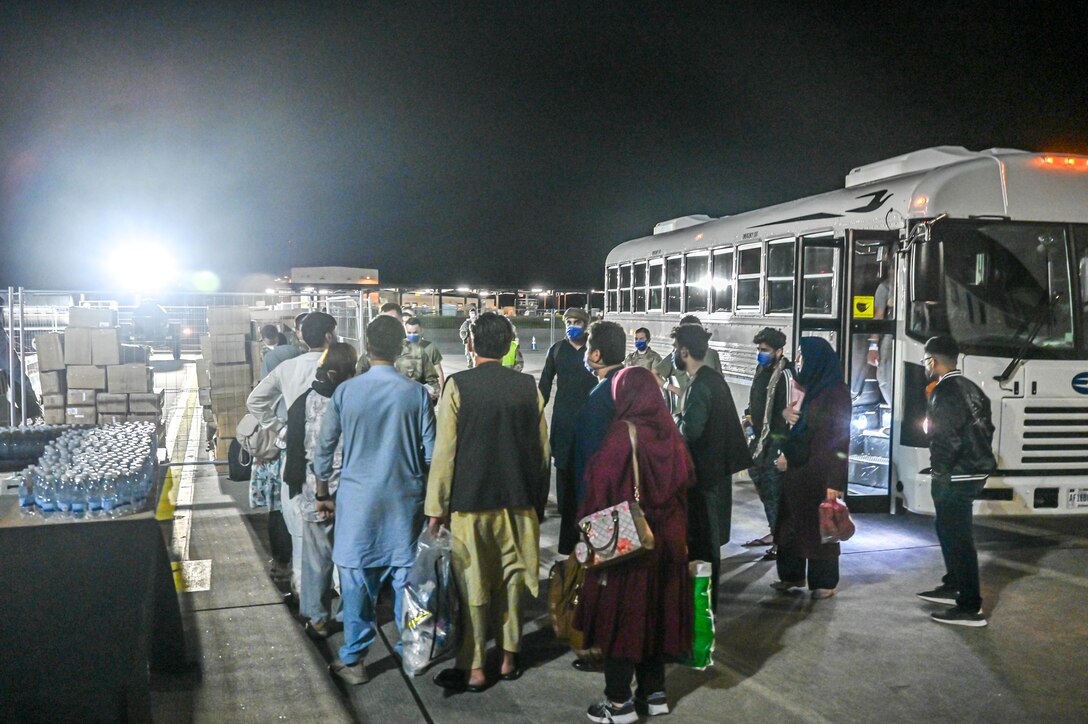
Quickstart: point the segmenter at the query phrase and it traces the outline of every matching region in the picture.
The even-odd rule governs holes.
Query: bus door
[[[896,321],[895,291],[898,231],[846,230],[845,244],[847,257],[844,290],[844,343],[842,351],[846,380],[850,387],[853,400],[849,469],[847,495],[848,505],[857,512],[884,512],[892,510],[892,455],[893,395]]]

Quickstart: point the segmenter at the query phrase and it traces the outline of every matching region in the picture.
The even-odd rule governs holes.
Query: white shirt
[[[262,379],[247,399],[247,408],[257,419],[262,428],[272,427],[277,421],[277,404],[282,398],[286,410],[302,394],[309,390],[316,376],[316,372],[324,350],[304,353],[281,363]]]

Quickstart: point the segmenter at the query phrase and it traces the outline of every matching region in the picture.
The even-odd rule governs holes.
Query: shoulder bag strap
[[[634,424],[629,421],[625,421],[628,428],[629,435],[632,451],[632,456],[634,476],[634,499],[636,503],[640,503],[640,478],[639,465],[637,451],[637,430]]]

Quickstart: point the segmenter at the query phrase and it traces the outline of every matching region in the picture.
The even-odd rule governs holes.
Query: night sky
[[[852,167],[932,145],[1088,152],[1088,40],[1066,4],[1026,3],[1019,9],[1000,9],[997,3],[606,2],[413,3],[0,2],[0,284],[44,288],[103,288],[109,284],[102,260],[122,236],[145,235],[171,245],[185,270],[213,270],[233,289],[250,273],[279,274],[298,264],[378,267],[383,283],[572,288],[600,286],[605,253],[624,240],[650,233],[655,222],[690,213],[731,214],[833,189]]]

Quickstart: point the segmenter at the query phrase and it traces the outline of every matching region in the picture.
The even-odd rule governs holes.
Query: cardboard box
[[[100,426],[119,424],[126,421],[126,416],[122,414],[105,413],[99,412],[97,416],[97,424]]]
[[[210,360],[201,356],[194,361],[198,384],[197,387],[210,387],[210,379],[209,372],[211,364]],[[203,348],[203,338],[201,338],[202,350]]]
[[[135,364],[116,365],[106,368],[108,372],[108,392],[113,393],[150,393],[153,388],[153,373],[150,367],[144,364],[134,363]]]
[[[220,436],[231,437],[235,437],[237,425],[247,412],[244,408],[240,409],[235,408],[231,410],[226,410],[216,413],[216,418],[218,429]]]
[[[43,394],[42,398],[43,408],[64,408],[67,404],[66,394]]]
[[[247,355],[248,345],[245,335],[239,334],[231,334],[227,335],[210,335],[201,338],[201,348],[203,357],[215,365],[239,363],[247,362]]]
[[[35,339],[38,358],[38,367],[40,372],[64,370],[65,366],[63,336],[58,333],[39,334]]]
[[[210,404],[214,412],[218,413],[222,411],[239,410],[244,410],[248,407],[246,404],[249,393],[247,388],[234,387],[232,388],[212,388],[210,392]]]
[[[161,418],[165,391],[161,391],[158,393],[132,393],[127,396],[128,402],[128,412],[131,414],[158,414]]]
[[[217,390],[237,389],[244,389],[247,396],[252,387],[251,370],[249,364],[241,363],[242,364],[214,365],[211,371],[211,386],[213,393]]]
[[[264,345],[258,341],[249,341],[249,358],[251,370],[251,380],[255,381],[260,379],[263,360]]]
[[[93,425],[97,424],[97,419],[96,408],[93,404],[89,406],[70,406],[65,409],[65,423],[75,425]]]
[[[118,323],[117,311],[103,308],[75,307],[69,307],[69,327],[92,328],[101,328],[116,327]]]
[[[106,368],[102,367],[77,365],[67,367],[67,383],[70,388],[79,389],[83,389],[106,390]]]
[[[66,407],[47,407],[43,409],[43,416],[46,424],[65,424],[66,420]]]
[[[151,351],[149,347],[143,345],[121,344],[121,358],[119,364],[127,364],[136,363],[149,364]]]
[[[211,335],[230,335],[237,334],[248,335],[251,331],[251,322],[252,316],[248,307],[242,306],[225,306],[223,307],[209,307],[207,311],[208,330]]]
[[[39,381],[43,395],[62,395],[66,394],[67,388],[67,374],[65,370],[40,372],[39,377]]]
[[[118,328],[108,328],[91,330],[91,340],[93,364],[99,366],[117,365],[122,363],[120,335]]]
[[[211,390],[207,387],[202,387],[198,389],[198,403],[202,406],[207,406],[211,405]]]
[[[97,390],[89,389],[69,389],[66,396],[66,406],[93,406],[97,404],[96,398],[98,394]]]
[[[98,393],[95,400],[99,415],[106,414],[125,416],[129,411],[129,396],[126,394],[108,393]]]
[[[219,436],[216,447],[216,461],[220,460],[225,462],[228,458],[229,449],[231,444],[235,438]]]
[[[79,365],[94,365],[93,359],[92,340],[92,330],[78,327],[68,327],[64,333],[64,358],[66,366]]]

